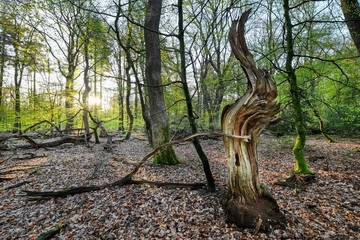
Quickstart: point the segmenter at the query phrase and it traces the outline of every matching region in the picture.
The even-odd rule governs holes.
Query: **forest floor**
[[[275,181],[282,180],[288,177],[294,165],[292,151],[293,137],[284,137],[262,136],[259,145],[259,166],[261,182],[267,186],[287,219],[286,230],[274,229],[266,234],[249,229],[241,229],[226,222],[221,202],[226,193],[227,177],[226,160],[222,141],[213,139],[201,140],[202,145],[210,161],[212,173],[216,181],[217,191],[212,193],[208,192],[204,189],[197,190],[157,187],[146,185],[127,185],[59,198],[43,200],[35,200],[25,196],[23,190],[46,191],[78,186],[102,185],[116,181],[132,171],[136,163],[151,151],[144,137],[140,135],[129,141],[115,141],[121,137],[115,138],[111,153],[104,150],[104,144],[77,145],[67,144],[51,149],[4,151],[0,153],[0,178],[8,177],[12,180],[0,182],[0,239],[35,239],[41,234],[62,223],[67,224],[53,239],[360,239],[360,139],[335,138],[336,143],[330,144],[320,136],[309,137],[306,148],[306,154],[309,166],[316,175],[316,180],[303,190],[274,185]],[[206,182],[202,165],[191,143],[187,142],[174,147],[182,163],[174,166],[153,165],[150,160],[143,165],[134,178],[156,181],[189,183]],[[5,189],[19,183],[27,183],[18,187]],[[24,159],[30,156],[34,159]]]

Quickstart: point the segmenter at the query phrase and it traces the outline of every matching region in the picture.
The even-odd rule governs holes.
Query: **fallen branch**
[[[97,186],[86,186],[74,187],[61,190],[49,191],[42,191],[44,192],[24,190],[22,192],[26,193],[26,196],[31,197],[38,199],[40,198],[45,199],[56,198],[61,197],[65,197],[78,194],[95,191],[110,187],[121,186],[129,184],[146,184],[159,187],[176,188],[188,188],[192,190],[201,189],[207,185],[204,183],[176,183],[162,182],[143,180],[134,180],[127,176],[119,180],[110,184],[103,185]]]
[[[14,155],[12,155],[10,156],[2,161],[1,160],[0,165],[4,164],[5,162],[11,159]],[[1,149],[1,144],[0,147]]]
[[[7,177],[3,178],[5,177],[0,177],[0,182],[6,181],[10,181],[11,180],[15,178],[5,178]]]
[[[57,197],[65,197],[69,195],[74,195],[76,194],[89,192],[103,189],[106,187],[110,186],[108,185],[101,185],[99,186],[84,186],[68,188],[62,190],[48,191],[38,192],[40,191],[32,191],[24,190],[21,192],[25,192],[27,196],[34,197],[42,197],[46,198]]]
[[[233,138],[243,139],[244,141],[248,141],[250,138],[250,136],[238,136],[220,133],[210,132],[212,133],[200,133],[194,134],[185,138],[181,140],[175,141],[161,145],[143,157],[143,158],[128,175],[112,183],[98,186],[84,186],[68,188],[62,190],[48,191],[41,192],[35,191],[23,190],[24,193],[26,193],[26,196],[33,197],[48,198],[61,197],[65,197],[69,195],[73,195],[88,192],[99,190],[103,189],[108,187],[121,186],[128,184],[146,184],[163,187],[180,188],[200,189],[206,185],[203,183],[178,183],[156,182],[144,180],[134,180],[133,177],[139,170],[142,165],[159,151],[166,147],[181,143],[190,140],[195,137],[200,136],[210,135],[223,136]]]
[[[6,187],[2,189],[0,189],[1,190],[6,190],[13,189],[19,187],[28,183],[30,183],[30,181],[23,181],[21,182],[20,182],[16,184]]]
[[[35,149],[42,148],[46,148],[55,147],[63,144],[70,143],[74,144],[86,142],[84,137],[82,136],[72,137],[74,136],[66,136],[62,137],[58,140],[52,141],[53,142],[38,143],[33,140],[28,136],[24,135],[13,135],[15,136],[8,137],[1,139],[0,138],[0,142],[2,142],[11,138],[23,139],[24,140],[30,143],[31,144],[21,145],[16,145],[0,144],[0,150],[7,151],[5,150],[22,149],[26,149],[37,148]]]
[[[149,153],[142,159],[131,173],[129,173],[130,179],[139,169],[149,158],[153,156],[159,151],[165,148],[188,141],[196,137],[201,136],[206,136],[210,135],[215,136],[222,136],[230,138],[242,139],[244,141],[248,142],[251,138],[250,136],[246,135],[247,136],[243,136],[231,135],[222,133],[214,132],[209,132],[205,133],[200,133],[194,134],[184,138],[181,140],[173,141],[159,146]]]
[[[56,226],[50,230],[46,232],[41,234],[36,240],[46,240],[50,239],[55,236],[55,235],[61,231],[61,229],[62,229],[68,225],[67,223],[62,223],[64,224],[60,224]]]
[[[24,155],[28,155],[23,157],[17,157],[13,159],[15,160],[28,160],[38,158],[46,157],[46,155],[37,155],[33,153],[24,153]]]
[[[32,125],[33,126],[30,126],[23,131],[23,133],[25,133],[30,130],[35,128],[35,127],[44,123],[46,123],[50,125],[51,127],[56,129],[58,133],[62,134],[61,133],[61,130],[56,126],[57,125],[47,120],[42,120],[44,121],[41,121]],[[49,128],[48,132],[50,130]]]

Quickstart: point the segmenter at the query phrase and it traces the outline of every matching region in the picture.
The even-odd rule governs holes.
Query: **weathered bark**
[[[341,6],[344,17],[352,39],[357,49],[359,55],[360,53],[360,4],[358,0],[341,0]]]
[[[240,20],[233,22],[229,34],[229,39],[232,50],[235,56],[240,62],[241,66],[245,73],[248,81],[247,90],[243,96],[234,103],[225,107],[223,110],[221,123],[223,133],[231,135],[251,135],[251,141],[245,141],[239,139],[224,137],[224,143],[228,161],[228,191],[225,203],[225,208],[229,223],[232,222],[241,227],[259,228],[265,230],[280,224],[283,218],[276,202],[260,183],[259,177],[257,148],[260,132],[266,125],[270,123],[275,114],[279,112],[279,106],[275,101],[277,94],[276,84],[265,70],[258,69],[252,55],[249,51],[246,44],[244,34],[244,26],[250,13],[250,9],[241,16]]]
[[[169,121],[166,110],[161,75],[161,62],[160,41],[158,32],[159,28],[162,4],[162,0],[149,0],[146,13],[144,35],[145,39],[146,59],[146,70],[145,68],[146,81],[148,86],[149,106],[150,114],[151,140],[152,147],[157,147],[165,143],[169,142],[170,138],[169,129]],[[165,164],[175,164],[180,163],[173,148],[170,146],[157,153],[153,160],[154,163]]]

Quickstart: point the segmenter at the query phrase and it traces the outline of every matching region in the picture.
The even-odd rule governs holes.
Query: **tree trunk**
[[[88,99],[89,94],[91,90],[89,82],[89,67],[90,69],[89,62],[89,39],[85,39],[84,46],[84,58],[85,62],[84,75],[84,81],[85,89],[82,96],[83,112],[83,120],[85,132],[85,139],[90,139],[90,132],[88,116],[89,112]]]
[[[14,66],[15,64],[14,71],[14,75],[15,95],[15,121],[14,123],[12,132],[15,133],[21,133],[21,93],[20,89],[23,75],[24,67],[19,61],[19,51],[17,47],[15,47],[15,59]]]
[[[142,113],[144,121],[146,126],[146,130],[148,130],[150,125],[149,118],[146,106],[144,102],[143,94],[142,91],[138,72],[134,64],[132,55],[131,54],[131,41],[132,30],[131,23],[128,23],[127,41],[125,46],[124,42],[123,44],[122,36],[122,32],[123,30],[118,26],[120,26],[119,22],[123,13],[120,6],[118,6],[116,15],[114,23],[114,28],[112,28],[116,35],[117,42],[120,48],[124,50],[126,58],[126,62],[128,66],[133,72],[133,77],[135,78],[138,89],[138,92],[140,96],[140,101],[142,108]],[[119,54],[119,66],[121,66],[121,57]],[[133,8],[129,6],[129,10]],[[122,120],[124,120],[124,117],[122,117]],[[126,138],[128,135],[127,133]],[[122,125],[123,127],[123,122]]]
[[[130,98],[131,92],[131,84],[130,67],[128,66],[125,68],[127,81],[126,86],[126,97],[125,101],[126,107],[126,111],[129,119],[127,132],[125,138],[123,139],[128,140],[129,140],[131,136],[132,130],[133,129],[134,117],[132,113],[131,106]]]
[[[251,140],[246,141],[239,139],[225,137],[223,138],[228,160],[228,191],[225,203],[225,209],[227,216],[227,220],[234,223],[240,227],[246,227],[267,230],[282,223],[283,217],[276,202],[261,184],[259,179],[257,147],[260,133],[263,128],[272,120],[275,114],[279,112],[279,106],[275,101],[277,94],[276,84],[271,78],[268,72],[257,68],[252,56],[247,47],[244,35],[244,26],[250,13],[250,9],[242,15],[240,20],[233,22],[230,30],[229,37],[230,44],[235,57],[239,60],[248,80],[247,90],[243,96],[234,103],[225,107],[223,110],[221,122],[223,133],[231,135],[247,135],[251,136]]]
[[[16,85],[15,86],[15,121],[14,123],[12,132],[15,133],[21,133],[21,114],[20,95],[20,86]]]
[[[299,173],[308,174],[312,174],[307,165],[304,153],[304,149],[306,140],[306,131],[301,104],[301,99],[300,90],[298,86],[295,70],[292,65],[294,56],[293,42],[294,42],[292,34],[293,25],[292,25],[290,17],[290,11],[289,0],[284,0],[284,11],[286,34],[286,48],[287,52],[286,63],[286,71],[288,75],[288,81],[290,85],[290,89],[295,121],[295,126],[297,135],[295,143],[293,150],[295,158],[295,172]]]
[[[184,27],[183,22],[184,24],[183,13],[183,0],[178,0],[178,5],[177,5],[179,13],[178,19],[179,29],[178,40],[179,38],[180,63],[181,67],[180,74],[181,80],[186,101],[187,113],[192,134],[196,134],[198,132],[194,114],[193,110],[192,101],[189,89],[187,82],[186,73],[185,45],[184,32]],[[210,164],[207,157],[202,148],[198,137],[194,137],[192,140],[194,146],[200,159],[201,159],[205,175],[207,180],[208,188],[211,192],[215,190],[215,182],[211,171]]]
[[[5,33],[0,33],[0,72],[0,121],[4,120],[3,119],[3,89],[5,64],[6,51],[5,44]]]
[[[118,130],[122,133],[126,132],[125,131],[124,124],[124,93],[123,95],[124,89],[124,82],[120,73],[116,81],[117,81],[118,97],[118,103],[119,119]],[[120,63],[119,66],[121,66]]]
[[[341,6],[344,17],[352,39],[357,49],[359,55],[360,53],[360,4],[358,0],[341,0]]]
[[[149,0],[148,2],[145,20],[145,28],[144,32],[145,40],[146,62],[146,70],[145,74],[148,87],[149,103],[150,116],[151,138],[151,144],[155,148],[170,141],[169,126],[169,122],[166,110],[161,75],[161,62],[160,41],[158,32],[159,28],[162,4],[162,0]],[[158,153],[154,156],[153,161],[154,163],[165,164],[177,164],[179,162],[171,145]]]
[[[66,124],[65,128],[67,133],[74,127],[73,113],[73,109],[74,81],[74,76],[72,73],[67,76],[66,75],[65,94],[65,102],[66,120]]]

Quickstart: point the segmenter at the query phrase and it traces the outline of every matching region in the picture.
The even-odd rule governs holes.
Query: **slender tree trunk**
[[[137,72],[138,72],[132,59],[131,53],[130,50],[130,46],[126,46],[123,42],[122,38],[121,29],[119,29],[119,24],[120,18],[122,14],[121,9],[121,1],[118,1],[118,9],[115,20],[113,31],[115,32],[116,36],[117,42],[120,48],[124,50],[128,66],[132,69],[136,83],[138,88],[138,92],[140,97],[140,101],[142,108],[142,115],[145,122],[147,133],[149,132],[150,124],[149,116],[148,113],[147,108],[145,104],[143,95],[142,91],[139,77]],[[127,35],[128,35],[127,39],[130,41],[131,34],[131,30],[130,30]],[[151,139],[150,137],[149,140]]]
[[[75,68],[77,68],[73,64],[74,58],[73,56],[69,56],[69,59],[73,59],[73,60],[68,60],[68,64],[69,64],[68,68],[68,72],[66,76],[65,91],[65,102],[66,120],[66,124],[65,128],[66,132],[68,132],[74,127],[73,112],[73,106],[74,98],[73,100],[74,94],[74,84]]]
[[[216,59],[210,58],[210,63],[213,68],[215,71],[218,79],[218,83],[215,92],[215,96],[212,103],[210,107],[213,126],[214,128],[218,126],[220,110],[220,107],[223,100],[224,90],[225,85],[224,80],[224,76],[223,71],[221,67],[222,58],[220,58],[221,55],[220,46],[216,46],[216,56],[218,56]]]
[[[21,115],[20,117],[21,112],[21,108],[20,101],[21,101],[20,96],[20,86],[16,85],[15,86],[15,119],[13,127],[13,131],[12,132],[17,134],[20,133],[21,133]]]
[[[85,39],[84,46],[84,59],[85,63],[84,72],[84,81],[85,89],[83,93],[82,99],[83,109],[83,120],[85,131],[85,140],[90,139],[90,132],[88,116],[89,114],[88,97],[91,90],[89,80],[89,68],[90,70],[89,61],[89,48],[88,50],[89,39]]]
[[[119,119],[118,130],[124,133],[125,128],[124,127],[124,82],[122,76],[122,70],[121,72],[122,67],[121,54],[119,53],[116,58],[116,60],[118,67],[119,70],[117,80],[116,80],[118,92],[118,103],[119,115]]]
[[[308,105],[312,110],[315,116],[318,120],[319,124],[319,129],[322,135],[327,139],[329,143],[333,143],[335,142],[333,138],[324,131],[323,126],[323,122],[319,113],[311,103],[309,99],[306,99],[306,102]]]
[[[170,138],[169,131],[169,121],[166,110],[161,75],[161,57],[159,33],[158,35],[160,21],[162,4],[162,0],[149,0],[147,7],[145,21],[145,28],[144,32],[145,40],[146,62],[146,71],[145,69],[146,80],[148,87],[149,104],[151,127],[152,147],[155,148],[169,142]],[[165,164],[175,164],[179,163],[172,146],[169,146],[158,153],[154,156],[153,161],[154,163]]]
[[[15,71],[14,75],[15,95],[15,119],[13,127],[13,133],[21,133],[21,94],[20,89],[22,80],[23,70],[24,67],[19,63],[18,59],[19,57],[17,48],[15,48],[15,61],[14,65],[15,65],[14,71]]]
[[[1,43],[0,50],[1,54],[0,59],[0,121],[4,119],[1,119],[4,117],[2,115],[3,111],[3,85],[4,79],[5,61],[6,54],[5,51],[5,40],[4,33],[0,33],[1,35],[0,34],[1,40],[0,38]]]
[[[72,113],[73,115],[73,94],[74,84],[74,80],[71,76],[67,76],[66,78],[65,89],[65,103],[66,119],[67,119],[65,128],[66,132],[69,132],[73,127],[74,123]]]
[[[126,67],[125,71],[126,71],[127,82],[126,85],[126,97],[125,101],[126,107],[126,111],[129,119],[127,132],[125,138],[123,139],[128,140],[129,140],[131,136],[132,130],[133,129],[134,117],[132,113],[131,106],[130,96],[131,94],[131,82],[130,71],[130,67]]]
[[[225,134],[241,136],[249,135],[251,138],[248,142],[241,139],[224,137],[224,144],[227,155],[228,171],[228,191],[225,205],[225,209],[229,222],[233,222],[240,227],[260,228],[266,230],[282,223],[283,217],[276,202],[260,183],[258,167],[258,161],[257,146],[261,130],[272,120],[275,114],[279,112],[279,106],[275,101],[277,94],[276,84],[271,78],[268,72],[257,68],[252,55],[249,51],[246,44],[244,34],[245,33],[244,26],[250,13],[250,9],[242,15],[240,20],[233,22],[230,30],[229,37],[230,44],[235,57],[239,60],[248,80],[247,90],[243,96],[234,103],[225,107],[222,114],[222,130]]]
[[[304,121],[303,116],[303,112],[301,104],[301,98],[300,91],[298,87],[297,78],[295,73],[295,69],[292,67],[294,55],[294,48],[293,44],[294,42],[292,32],[293,26],[291,22],[290,15],[290,11],[289,0],[284,0],[284,15],[285,19],[286,39],[286,48],[287,52],[286,63],[286,69],[288,76],[288,81],[290,85],[290,90],[295,122],[295,126],[297,135],[295,143],[293,150],[295,158],[295,172],[299,173],[308,174],[312,174],[308,167],[305,159],[304,150],[306,139],[306,130]]]
[[[118,101],[119,115],[119,122],[118,129],[120,132],[124,132],[125,128],[124,127],[124,100],[123,95],[124,97],[123,90],[123,82],[120,78],[116,81],[118,81],[118,90],[119,98],[118,96],[119,103]]]
[[[180,64],[181,69],[180,75],[183,87],[186,103],[189,122],[192,134],[196,134],[198,132],[196,124],[195,117],[193,111],[192,101],[190,93],[187,82],[186,71],[185,45],[184,34],[184,28],[183,21],[184,23],[183,14],[183,9],[182,5],[184,0],[178,0],[178,6],[179,16],[178,22],[179,28],[179,32],[178,36],[180,48]],[[202,162],[209,190],[211,191],[215,190],[215,182],[212,175],[211,171],[210,164],[207,157],[202,148],[198,137],[192,138],[192,142]]]

